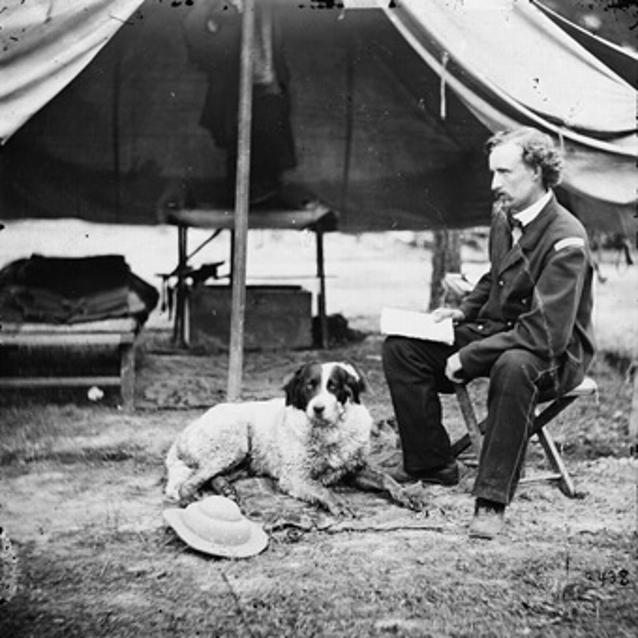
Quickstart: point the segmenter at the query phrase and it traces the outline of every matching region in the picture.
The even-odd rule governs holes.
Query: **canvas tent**
[[[341,231],[460,227],[486,223],[489,217],[489,180],[481,147],[490,131],[515,124],[532,124],[552,133],[566,149],[567,169],[562,195],[590,226],[628,230],[636,201],[636,89],[573,39],[529,1],[517,0],[406,0],[380,3],[378,10],[321,9],[329,3],[273,0],[291,78],[292,120],[298,164],[286,177],[308,188],[340,213]],[[0,174],[2,219],[68,217],[119,223],[157,223],[157,202],[169,183],[181,179],[203,198],[212,196],[207,189],[224,175],[224,155],[199,124],[207,78],[190,61],[182,26],[194,2],[119,0],[8,0],[0,13]]]
[[[575,40],[634,87],[638,89],[638,56],[630,46],[623,47],[586,30],[555,11],[539,2],[534,4]],[[628,24],[627,32],[621,36],[623,40],[636,27],[638,23]]]

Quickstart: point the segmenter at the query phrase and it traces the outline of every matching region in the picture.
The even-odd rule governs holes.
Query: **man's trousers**
[[[383,344],[383,364],[397,420],[403,455],[404,469],[409,475],[440,468],[452,460],[449,436],[442,424],[439,392],[452,393],[455,386],[444,376],[446,358],[477,337],[475,330],[467,329],[462,324],[456,328],[454,345],[395,336],[388,337]],[[527,442],[532,433],[536,406],[541,395],[546,399],[552,392],[557,376],[556,365],[525,350],[513,349],[503,353],[491,367],[484,369],[479,376],[489,376],[486,429],[482,447],[478,473],[473,491],[474,496],[505,504],[509,503],[515,491],[525,454]]]

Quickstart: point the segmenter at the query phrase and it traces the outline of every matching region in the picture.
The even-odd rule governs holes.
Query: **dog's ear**
[[[368,383],[359,368],[350,362],[343,362],[339,364],[346,374],[344,383],[350,390],[353,402],[360,403],[360,394],[366,391],[368,387]]]
[[[292,377],[287,381],[283,387],[286,396],[285,405],[291,405],[296,408],[301,410],[305,410],[308,400],[308,395],[306,391],[306,386],[309,377],[308,370],[312,364],[305,364],[296,370]]]

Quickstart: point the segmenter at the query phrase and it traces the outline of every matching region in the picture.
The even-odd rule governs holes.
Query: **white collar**
[[[513,214],[512,216],[518,220],[522,225],[524,227],[534,220],[539,215],[542,210],[549,202],[553,194],[550,188],[540,199],[521,211]]]

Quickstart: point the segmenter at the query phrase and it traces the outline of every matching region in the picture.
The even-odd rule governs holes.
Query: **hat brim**
[[[163,511],[163,517],[168,524],[184,542],[192,548],[200,552],[216,556],[232,558],[245,558],[257,555],[266,548],[268,541],[268,536],[259,524],[246,520],[250,534],[248,541],[240,545],[230,546],[211,542],[201,537],[186,525],[183,519],[185,509],[179,508],[170,508]]]

